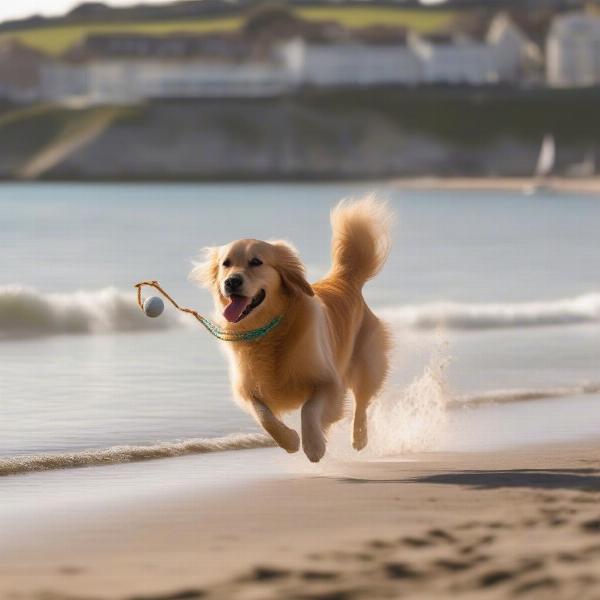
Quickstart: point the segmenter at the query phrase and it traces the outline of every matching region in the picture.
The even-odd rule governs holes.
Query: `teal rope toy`
[[[141,295],[142,287],[145,286],[152,287],[160,293],[179,311],[193,315],[207,330],[211,334],[216,338],[223,341],[232,342],[238,342],[255,341],[263,337],[278,326],[284,318],[281,315],[276,317],[266,324],[261,327],[252,330],[240,331],[229,331],[220,327],[196,311],[192,309],[179,306],[175,300],[161,287],[158,281],[154,280],[150,281],[143,281],[133,285],[137,290],[137,302],[141,309],[146,312],[144,306],[144,302]],[[161,309],[158,314],[163,311]]]

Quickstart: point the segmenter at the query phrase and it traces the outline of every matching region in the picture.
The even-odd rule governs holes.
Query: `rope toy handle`
[[[235,342],[250,341],[258,340],[267,334],[273,329],[279,325],[283,318],[281,315],[274,318],[267,324],[254,330],[242,331],[229,331],[220,327],[193,309],[182,307],[162,288],[158,281],[154,280],[140,282],[134,285],[137,290],[137,302],[142,312],[144,309],[141,292],[142,287],[146,286],[154,288],[162,295],[178,310],[184,313],[190,314],[196,318],[214,337],[223,341]]]
[[[179,311],[193,315],[198,321],[204,324],[208,320],[196,311],[192,309],[179,306],[177,302],[160,286],[159,282],[155,280],[143,281],[136,284],[134,286],[137,290],[137,302],[141,310],[144,310],[142,298],[141,294],[143,286],[153,287],[155,289],[162,295]]]

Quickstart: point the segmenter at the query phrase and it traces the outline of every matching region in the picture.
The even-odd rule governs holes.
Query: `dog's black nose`
[[[241,275],[236,274],[229,277],[225,280],[224,285],[225,291],[230,294],[234,294],[243,284],[243,279]]]

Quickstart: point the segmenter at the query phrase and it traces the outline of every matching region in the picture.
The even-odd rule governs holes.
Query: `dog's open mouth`
[[[229,303],[223,313],[228,322],[237,323],[245,318],[257,307],[263,302],[266,296],[264,289],[261,289],[257,295],[252,298],[238,295],[232,295],[228,297]]]

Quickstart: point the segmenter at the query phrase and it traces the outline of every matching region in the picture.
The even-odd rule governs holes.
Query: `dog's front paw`
[[[324,455],[326,450],[326,441],[323,435],[315,435],[310,437],[304,436],[302,441],[304,452],[310,461],[315,463],[319,462]]]
[[[280,447],[281,447],[289,453],[295,453],[299,451],[300,445],[300,438],[297,432],[292,429],[288,429],[282,437],[277,441]]]
[[[368,440],[368,435],[366,427],[362,427],[358,428],[354,428],[353,435],[352,445],[355,450],[359,451],[363,449],[367,446]]]

